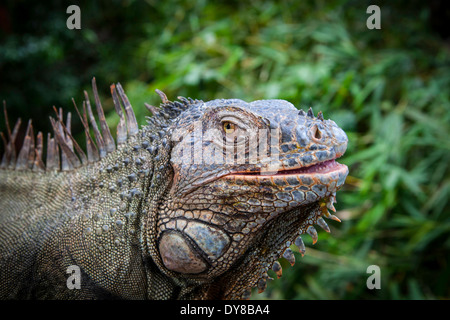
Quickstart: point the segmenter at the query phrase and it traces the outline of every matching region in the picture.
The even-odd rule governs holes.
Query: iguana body
[[[333,160],[345,153],[347,136],[333,121],[298,110],[288,102],[280,100],[265,100],[248,103],[241,100],[214,100],[209,102],[180,98],[180,102],[171,102],[159,91],[163,102],[160,109],[148,105],[155,115],[139,130],[130,105],[120,86],[111,86],[115,107],[121,119],[117,130],[117,147],[107,127],[93,81],[100,128],[96,126],[87,95],[85,102],[88,110],[81,117],[88,133],[88,118],[94,126],[94,141],[87,133],[87,156],[71,137],[69,121],[64,127],[61,112],[58,120],[52,120],[55,136],[48,141],[46,165],[42,159],[42,135],[34,136],[30,124],[21,152],[15,153],[14,142],[17,130],[8,129],[7,140],[0,171],[0,298],[5,299],[17,298],[58,299],[239,299],[248,296],[248,290],[253,287],[264,290],[270,267],[280,274],[278,259],[283,255],[290,260],[294,259],[289,247],[294,242],[304,251],[300,235],[308,232],[316,241],[317,235],[313,225],[317,223],[327,229],[322,216],[334,218],[326,209],[334,206],[335,192],[343,185],[348,169]],[[78,266],[81,271],[81,289],[69,289],[67,283],[69,266]],[[263,153],[266,140],[269,152]],[[233,135],[246,138],[234,140]]]

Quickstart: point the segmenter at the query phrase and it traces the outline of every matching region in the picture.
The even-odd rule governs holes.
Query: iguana
[[[146,104],[153,116],[147,118],[147,124],[139,128],[133,109],[120,83],[110,86],[113,103],[119,119],[115,141],[107,125],[94,78],[92,83],[97,119],[94,115],[89,96],[85,90],[82,112],[76,108],[85,131],[86,147],[84,151],[72,136],[69,112],[64,121],[61,109],[51,119],[53,133],[48,135],[45,150],[42,132],[34,136],[32,122],[28,122],[24,142],[17,153],[15,147],[20,125],[20,118],[11,130],[5,108],[6,134],[2,134],[5,147],[0,166],[0,299],[248,299],[251,288],[265,289],[270,267],[280,276],[282,271],[278,259],[285,256],[293,265],[295,258],[290,247],[295,244],[303,255],[305,248],[300,235],[308,234],[317,242],[316,224],[330,231],[323,217],[340,220],[326,209],[334,210],[336,192],[344,183],[349,168],[334,160],[343,155],[347,146],[347,135],[331,120],[325,120],[321,111],[316,117],[311,108],[306,112],[283,100],[260,100],[249,103],[236,99],[219,99],[206,102],[178,96],[178,101],[169,101],[165,94],[157,90],[162,100],[159,108]],[[71,268],[79,268],[79,287],[71,287],[68,280]]]

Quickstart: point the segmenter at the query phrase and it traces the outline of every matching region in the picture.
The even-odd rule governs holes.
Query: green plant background
[[[142,125],[147,114],[143,102],[158,105],[159,97],[153,92],[157,87],[173,99],[180,95],[206,100],[217,98],[240,98],[246,100],[277,98],[289,100],[299,108],[312,108],[337,122],[347,133],[349,140],[348,151],[341,161],[351,169],[346,186],[338,194],[337,214],[343,223],[330,222],[331,234],[320,231],[318,244],[312,245],[310,237],[303,237],[308,248],[303,258],[293,246],[297,261],[293,268],[282,258],[283,278],[270,282],[265,293],[252,295],[257,299],[450,299],[450,216],[448,207],[450,190],[450,117],[449,94],[450,82],[449,35],[444,32],[440,22],[448,11],[440,7],[444,1],[421,2],[417,1],[317,1],[155,1],[47,1],[43,3],[17,0],[0,5],[0,99],[7,101],[10,120],[33,118],[35,130],[50,131],[48,116],[53,114],[52,105],[74,112],[70,98],[81,101],[83,90],[89,90],[90,79],[95,76],[103,99],[109,125],[115,126],[118,120],[108,93],[110,83],[121,81]],[[381,9],[381,30],[370,30],[366,27],[367,7],[376,3]],[[68,30],[66,9],[72,3],[81,7],[81,30]],[[378,265],[381,270],[381,290],[369,290],[366,285],[368,265]],[[81,132],[80,122],[74,121],[74,131]]]

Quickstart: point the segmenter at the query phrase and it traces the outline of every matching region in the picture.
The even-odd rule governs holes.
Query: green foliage
[[[240,98],[246,100],[277,98],[289,100],[300,108],[313,107],[342,126],[349,136],[348,152],[341,160],[351,168],[346,187],[338,193],[337,215],[343,223],[329,223],[333,234],[319,233],[319,241],[315,246],[306,236],[307,252],[304,258],[296,253],[297,263],[293,268],[283,261],[284,273],[282,279],[271,282],[266,292],[254,298],[285,299],[436,299],[450,298],[450,215],[448,210],[450,189],[450,111],[449,98],[450,78],[449,49],[428,24],[431,12],[427,4],[408,2],[380,4],[382,15],[382,30],[367,30],[366,25],[368,2],[336,0],[312,4],[298,1],[271,2],[259,0],[245,2],[235,1],[155,1],[139,2],[130,0],[81,4],[83,30],[73,31],[65,29],[65,6],[58,3],[34,4],[22,21],[24,6],[15,2],[7,6],[12,17],[10,32],[4,31],[0,51],[0,95],[19,116],[30,116],[38,123],[48,123],[46,119],[38,120],[40,114],[49,115],[53,104],[71,110],[70,98],[80,99],[92,76],[96,76],[107,110],[113,110],[106,86],[119,79],[123,84],[140,120],[146,113],[143,103],[159,104],[154,88],[161,89],[171,100],[180,95],[207,100],[215,98]],[[367,266],[379,264],[382,274],[380,291],[366,288]],[[118,121],[112,112],[107,119],[113,125]]]

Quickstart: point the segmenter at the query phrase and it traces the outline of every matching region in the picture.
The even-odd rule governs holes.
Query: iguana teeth
[[[316,229],[312,226],[310,226],[308,227],[306,232],[312,237],[313,243],[314,244],[316,243],[318,239],[318,235]]]
[[[281,276],[282,278],[282,269],[281,264],[277,261],[275,261],[272,267],[272,270],[276,273],[278,280]]]
[[[288,248],[284,251],[283,256],[293,267],[295,264],[295,257],[291,249],[289,248]]]
[[[325,221],[322,217],[319,217],[317,220],[317,224],[327,232],[330,233],[330,229],[326,222]]]
[[[295,240],[294,243],[298,248],[300,253],[302,256],[303,257],[306,251],[306,249],[303,241],[301,237],[302,236],[298,236]]]

